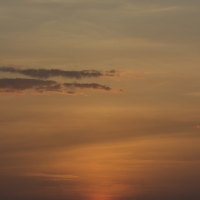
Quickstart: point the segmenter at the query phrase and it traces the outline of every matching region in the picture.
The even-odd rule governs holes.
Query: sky
[[[69,0],[0,0],[0,7],[0,194],[0,199],[5,200],[159,200],[195,200],[200,199],[200,91],[200,37],[200,0]]]

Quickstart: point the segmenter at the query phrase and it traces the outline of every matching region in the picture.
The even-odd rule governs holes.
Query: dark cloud
[[[40,92],[47,91],[60,91],[60,87],[62,87],[57,82],[50,80],[42,80],[32,79],[14,78],[16,79],[8,78],[2,78],[4,79],[0,79],[0,91],[3,92],[8,92],[12,93],[17,92],[21,92],[26,90],[33,89],[36,91]]]
[[[113,89],[107,86],[98,84],[96,83],[66,83],[62,84],[55,81],[49,80],[31,79],[17,78],[11,79],[13,78],[2,78],[4,79],[0,79],[0,92],[11,93],[19,93],[27,90],[31,90],[31,89],[37,92],[56,92],[74,95],[75,93],[76,95],[76,90],[83,89],[101,90],[108,91],[112,91]]]
[[[34,78],[39,78],[37,79],[33,79],[17,78],[13,79],[9,78],[0,79],[0,86],[1,92],[18,92],[30,89],[33,89],[38,92],[52,91],[59,92],[67,93],[72,95],[77,94],[76,90],[84,89],[99,90],[110,91],[114,91],[113,89],[108,86],[104,85],[101,85],[97,83],[75,83],[77,82],[69,83],[63,83],[65,84],[54,82],[56,81],[48,80],[40,80],[43,79],[47,79],[53,77],[59,77],[70,78],[70,79],[74,78],[76,79],[102,77],[114,77],[118,76],[121,72],[113,70],[107,71],[90,70],[74,71],[66,71],[58,69],[18,69],[14,67],[10,66],[4,67],[6,66],[2,66],[1,68],[0,66],[0,71],[3,72],[16,73],[28,76]],[[121,90],[114,90],[120,92],[124,92]]]
[[[92,89],[97,90],[97,89],[109,91],[112,90],[110,87],[103,85],[102,85],[95,83],[64,83],[63,85],[68,88],[73,89],[77,89],[75,88],[80,89]]]
[[[9,67],[0,67],[0,71],[3,72],[17,73],[20,74],[36,78],[41,78],[45,79],[53,77],[57,77],[72,78],[79,79],[83,78],[102,77],[113,77],[118,75],[117,71],[114,70],[106,71],[90,70],[72,71],[68,71],[57,69],[17,69],[13,67],[7,66]]]

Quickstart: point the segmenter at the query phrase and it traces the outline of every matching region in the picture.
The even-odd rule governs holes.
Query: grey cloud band
[[[61,84],[55,81],[49,80],[29,79],[17,78],[11,79],[13,78],[2,78],[4,79],[0,79],[0,91],[3,92],[13,93],[14,92],[22,92],[26,90],[34,90],[37,92],[48,92],[48,91],[64,93],[74,94],[77,89],[86,89],[99,90],[110,91],[113,89],[107,86],[94,83],[67,83]]]
[[[31,77],[38,78],[46,79],[54,77],[60,77],[73,79],[72,78],[78,79],[87,78],[110,77],[112,77],[117,75],[117,71],[113,70],[103,72],[103,71],[94,70],[90,70],[72,71],[68,71],[57,69],[17,69],[13,67],[9,67],[0,67],[0,71],[3,72],[16,73]]]

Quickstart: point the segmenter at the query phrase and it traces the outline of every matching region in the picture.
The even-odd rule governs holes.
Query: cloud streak
[[[114,70],[106,71],[90,70],[72,71],[68,71],[57,69],[17,69],[13,67],[6,67],[2,66],[4,67],[0,67],[0,71],[3,72],[16,73],[31,77],[36,78],[46,79],[54,77],[59,77],[68,78],[72,79],[73,78],[77,79],[88,78],[111,77],[114,77],[119,76],[118,71]]]
[[[64,180],[72,180],[80,178],[78,177],[80,176],[70,175],[66,175],[62,174],[64,175],[56,174],[52,174],[38,173],[34,173],[30,174],[25,174],[26,176],[35,177],[42,177],[51,179]]]
[[[4,79],[0,79],[0,91],[3,92],[11,92],[9,93],[18,92],[22,92],[26,90],[33,89],[39,92],[48,91],[59,91],[61,85],[56,82],[51,80],[42,80],[32,79],[14,78],[15,79],[9,78],[2,78]]]
[[[104,90],[108,91],[113,90],[109,87],[104,85],[102,85],[95,83],[64,83],[63,85],[68,88],[75,89],[89,89],[100,90]]]
[[[62,84],[55,81],[49,80],[32,79],[16,78],[2,78],[4,79],[0,79],[0,92],[3,93],[21,93],[28,90],[33,90],[40,93],[47,92],[55,92],[69,94],[76,94],[76,91],[81,89],[82,90],[89,90],[87,89],[95,90],[110,91],[110,92],[115,90],[105,85],[101,85],[96,83],[66,83]],[[121,91],[123,90],[118,90]]]

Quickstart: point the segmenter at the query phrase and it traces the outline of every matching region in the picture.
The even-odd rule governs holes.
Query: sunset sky
[[[194,0],[7,0],[0,0],[0,7],[0,194],[0,200],[196,200],[200,199],[200,10],[200,0]]]

